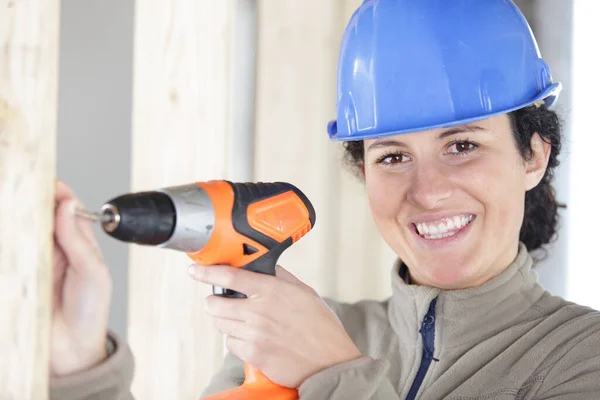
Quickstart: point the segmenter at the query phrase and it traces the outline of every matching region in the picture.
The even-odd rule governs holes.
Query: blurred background
[[[57,176],[71,186],[86,205],[97,208],[112,195],[130,190],[133,32],[134,1],[130,0],[63,0],[61,4],[61,21],[59,67],[59,108],[57,138]],[[126,334],[128,248],[99,234],[98,238],[114,280],[114,293],[110,326],[120,334]]]
[[[342,30],[359,1],[344,0],[310,1],[239,0],[231,2],[236,23],[227,40],[233,43],[226,76],[219,75],[221,66],[208,57],[219,48],[194,43],[194,65],[179,69],[177,63],[189,62],[185,46],[167,54],[164,72],[181,77],[177,85],[212,85],[213,80],[226,80],[226,94],[211,86],[233,109],[226,110],[233,122],[222,126],[227,132],[215,132],[206,149],[199,148],[198,158],[211,150],[210,143],[220,143],[217,152],[232,153],[222,168],[213,169],[201,179],[227,177],[237,180],[287,180],[300,186],[315,203],[318,218],[315,230],[281,258],[281,263],[324,295],[349,302],[362,298],[384,298],[389,292],[389,270],[394,257],[378,237],[371,222],[360,183],[342,166],[340,146],[328,142],[325,128],[334,111],[335,65]],[[143,129],[163,129],[148,140],[148,146],[157,146],[152,140],[164,140],[174,134],[169,123],[154,121],[154,115],[135,113],[134,91],[155,84],[150,75],[136,80],[134,72],[150,67],[142,57],[135,59],[135,52],[172,45],[189,33],[203,35],[202,23],[209,23],[213,15],[205,15],[197,24],[173,28],[167,42],[135,41],[135,29],[144,29],[151,39],[154,26],[139,21],[154,11],[146,4],[136,12],[134,0],[62,0],[60,55],[58,142],[58,176],[70,185],[90,208],[96,208],[109,198],[135,188],[133,166],[144,152]],[[600,262],[597,255],[600,215],[594,211],[598,197],[597,154],[600,144],[594,106],[600,91],[597,75],[599,25],[594,17],[600,15],[600,2],[585,0],[522,0],[517,2],[530,22],[543,55],[551,67],[554,79],[565,85],[557,108],[565,123],[566,139],[555,184],[559,200],[569,206],[562,212],[559,239],[551,246],[547,259],[537,267],[542,284],[554,294],[600,309],[600,292],[595,285],[600,279]],[[110,327],[120,335],[127,335],[128,301],[138,271],[151,271],[151,265],[142,265],[130,257],[132,249],[97,232],[115,282]],[[208,62],[213,75],[191,82],[183,74],[195,65],[204,68]],[[166,19],[173,19],[188,6],[170,6]],[[169,266],[183,277],[186,264]],[[185,102],[185,96],[172,91],[171,100]],[[216,5],[203,7],[204,13],[221,12]],[[221,39],[224,25],[208,33]],[[214,112],[209,103],[206,110],[186,110],[201,114]],[[151,288],[160,292],[166,288],[155,282]],[[147,159],[148,166],[164,161]],[[177,131],[187,128],[172,121]],[[226,142],[218,142],[219,134],[227,137]],[[132,131],[140,135],[134,141]],[[139,123],[135,129],[135,114]]]

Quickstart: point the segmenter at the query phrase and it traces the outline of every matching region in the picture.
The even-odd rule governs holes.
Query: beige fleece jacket
[[[327,300],[365,357],[334,366],[307,379],[299,388],[300,400],[382,400],[411,399],[490,400],[526,399],[581,400],[600,399],[600,313],[589,308],[570,303],[545,291],[537,282],[537,274],[532,268],[532,259],[522,243],[517,258],[504,272],[482,286],[466,290],[448,291],[407,284],[403,278],[407,272],[398,262],[392,270],[392,297],[384,302],[364,301],[354,304],[345,304]],[[52,393],[51,400],[81,400],[85,399],[130,400],[129,385],[131,375],[129,354],[123,343],[105,364],[74,378]],[[240,385],[244,377],[243,362],[228,353],[221,369],[213,378],[201,397]]]
[[[119,337],[109,331],[108,343],[109,357],[103,364],[76,374],[62,377],[52,377],[50,381],[50,400],[135,400],[129,391],[133,376],[134,364],[132,355],[126,343],[121,341]]]

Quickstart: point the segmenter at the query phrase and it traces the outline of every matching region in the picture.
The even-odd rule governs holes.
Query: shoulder
[[[554,348],[546,361],[545,366],[555,370],[569,368],[574,364],[581,364],[587,361],[595,363],[595,368],[600,374],[600,312],[592,308],[567,301],[560,297],[546,294],[536,305],[543,316],[539,326],[545,326],[546,334],[544,340]]]
[[[575,338],[585,336],[593,333],[600,334],[600,311],[594,309],[583,305],[568,301],[559,296],[554,296],[547,292],[533,305],[542,315],[542,324],[546,324],[550,332],[556,335],[561,334]]]
[[[388,311],[389,299],[381,301],[369,300],[364,300],[353,303],[341,302],[328,298],[324,298],[325,301],[341,321],[346,331],[360,349],[369,349],[381,342],[385,336],[388,336],[391,331],[388,315]]]
[[[551,306],[541,323],[546,325],[547,333],[540,344],[546,342],[552,349],[542,364],[538,375],[543,379],[538,394],[548,397],[559,394],[567,395],[600,393],[600,312],[591,308],[563,300],[559,297],[549,296],[547,303]]]

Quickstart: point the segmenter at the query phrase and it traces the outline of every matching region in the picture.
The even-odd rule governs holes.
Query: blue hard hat
[[[336,119],[328,124],[328,135],[333,140],[359,140],[465,124],[543,102],[550,108],[555,102],[562,88],[561,83],[553,83],[549,66],[542,60],[537,43],[525,18],[516,5],[509,0],[365,0],[349,21],[341,45],[337,75],[337,102]]]

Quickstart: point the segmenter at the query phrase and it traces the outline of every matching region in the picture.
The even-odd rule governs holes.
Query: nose
[[[434,163],[425,163],[416,166],[411,177],[411,181],[409,189],[407,192],[407,199],[420,208],[430,210],[440,206],[443,201],[451,197],[452,193],[452,182],[444,172],[443,167],[439,166]]]

